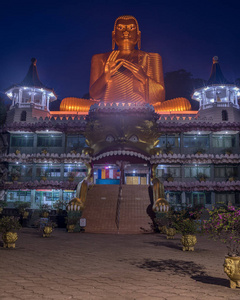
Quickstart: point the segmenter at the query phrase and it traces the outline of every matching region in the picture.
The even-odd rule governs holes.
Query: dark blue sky
[[[213,55],[217,55],[224,75],[230,82],[240,77],[240,21],[239,17],[240,7],[239,1],[197,1],[153,0],[143,1],[139,0],[101,1],[94,0],[82,1],[66,0],[18,1],[6,0],[1,3],[0,28],[0,92],[14,83],[20,83],[27,73],[31,57],[36,57],[39,75],[42,82],[46,85],[54,88],[60,99],[69,96],[79,97],[88,92],[89,84],[91,58],[93,54],[111,51],[111,34],[115,20],[119,15],[128,14],[137,17],[142,35],[142,51],[157,52],[162,56],[164,72],[174,71],[182,68],[192,73],[194,77],[208,78],[210,74]]]

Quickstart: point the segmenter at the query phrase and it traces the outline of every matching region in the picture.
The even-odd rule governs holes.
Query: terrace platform
[[[43,238],[37,229],[23,228],[19,233],[19,238],[14,249],[4,249],[1,244],[0,251],[0,300],[12,300],[17,299],[24,300],[55,299],[59,300],[74,299],[94,300],[98,299],[131,300],[135,299],[144,300],[154,299],[169,300],[190,300],[194,299],[217,300],[225,299],[240,300],[240,289],[233,290],[229,288],[229,281],[223,270],[223,262],[226,251],[225,246],[217,242],[210,241],[204,236],[198,236],[198,242],[195,248],[195,252],[181,252],[180,235],[177,235],[175,240],[167,240],[165,235],[145,233],[147,234],[125,235],[80,233],[68,233],[63,229],[55,229],[51,238]]]

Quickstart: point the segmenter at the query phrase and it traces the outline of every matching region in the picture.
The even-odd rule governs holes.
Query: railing
[[[219,102],[215,102],[213,103],[203,104],[203,109],[214,107],[229,107],[231,106],[235,108],[239,108],[239,106],[231,102],[224,102],[226,103],[222,102],[218,103]]]
[[[117,202],[116,211],[115,222],[119,233],[120,216],[120,209],[122,198],[122,185],[120,185],[119,188],[118,198]]]

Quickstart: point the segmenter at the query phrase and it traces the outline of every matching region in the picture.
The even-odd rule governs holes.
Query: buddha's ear
[[[115,31],[112,31],[112,50],[115,50]]]
[[[139,31],[138,34],[138,43],[137,41],[138,50],[142,49],[141,48],[141,31]]]

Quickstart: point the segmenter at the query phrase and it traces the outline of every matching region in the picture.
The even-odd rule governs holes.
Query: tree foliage
[[[193,75],[189,72],[183,69],[180,69],[180,70],[169,72],[168,71],[165,75],[164,81],[165,79],[166,98],[167,100],[175,98],[182,97],[186,98],[190,100],[192,94],[195,88],[196,89],[202,87],[206,85],[206,81],[203,79],[197,78],[193,78]]]

